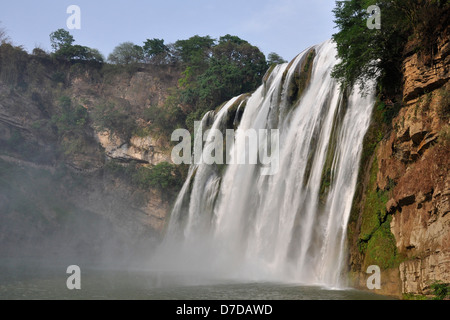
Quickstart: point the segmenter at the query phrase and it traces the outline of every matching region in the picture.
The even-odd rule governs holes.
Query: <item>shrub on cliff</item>
[[[104,103],[106,104],[101,104],[94,107],[91,114],[95,127],[99,130],[104,130],[108,131],[112,133],[116,133],[123,139],[127,141],[130,139],[133,133],[137,128],[136,123],[126,108],[121,105],[116,105],[112,103]]]

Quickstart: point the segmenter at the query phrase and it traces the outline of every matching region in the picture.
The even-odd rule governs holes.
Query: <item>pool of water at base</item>
[[[43,269],[20,266],[8,267],[0,267],[0,300],[386,300],[391,298],[352,289],[335,290],[317,286],[305,286],[300,284],[272,282],[256,282],[236,280],[219,280],[205,279],[197,275],[178,275],[165,272],[109,270],[95,269],[81,269],[81,290],[69,290],[66,283],[69,276],[64,268],[47,268]]]

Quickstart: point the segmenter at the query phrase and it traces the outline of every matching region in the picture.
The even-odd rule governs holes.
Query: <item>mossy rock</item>
[[[368,188],[366,195],[362,217],[361,229],[359,239],[365,241],[369,241],[375,231],[380,227],[382,223],[386,221],[387,214],[386,209],[386,204],[389,199],[387,191],[378,190],[376,185],[377,175],[379,170],[377,157],[374,157],[371,167]]]
[[[390,229],[390,223],[392,218],[390,217],[387,221],[382,224],[375,232],[372,236],[367,245],[365,261],[365,266],[376,265],[383,269],[387,269],[395,267],[397,260],[397,253],[396,242],[395,238]]]
[[[292,106],[296,105],[302,96],[305,90],[308,86],[310,82],[312,74],[312,69],[313,63],[316,53],[314,49],[311,49],[305,56],[305,57],[301,63],[300,68],[295,71],[292,82],[289,84],[287,96],[289,104]],[[284,79],[287,74],[284,75]]]

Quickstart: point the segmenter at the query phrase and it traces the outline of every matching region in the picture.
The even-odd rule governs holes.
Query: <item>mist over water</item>
[[[239,123],[239,129],[279,129],[280,137],[279,171],[271,176],[261,174],[264,166],[231,164],[224,168],[216,165],[196,164],[191,166],[188,177],[180,193],[172,211],[165,240],[149,263],[149,268],[192,276],[193,282],[203,279],[234,279],[240,281],[277,281],[336,287],[345,286],[344,272],[346,253],[346,231],[358,173],[363,138],[369,125],[374,99],[374,91],[363,94],[356,87],[344,94],[329,73],[337,62],[335,46],[330,40],[303,52],[290,63],[276,66],[259,89],[247,98],[238,97],[231,100],[216,114],[208,113],[202,121],[204,128],[218,128],[223,130],[236,108],[246,108]],[[313,50],[315,54],[310,78],[299,101],[292,101],[293,83],[309,77],[303,73]],[[231,152],[234,156],[246,150],[245,139],[237,140]]]

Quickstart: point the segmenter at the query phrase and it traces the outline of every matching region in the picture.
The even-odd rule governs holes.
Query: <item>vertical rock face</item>
[[[377,293],[399,296],[403,294],[426,295],[431,293],[430,286],[437,282],[450,283],[450,100],[450,84],[449,80],[450,44],[449,38],[444,36],[438,41],[437,50],[427,65],[418,53],[411,54],[406,57],[403,64],[403,103],[389,105],[390,101],[384,101],[383,108],[375,108],[372,124],[365,142],[365,157],[360,174],[360,187],[356,195],[348,234],[350,251],[350,273],[353,284],[362,289],[367,289],[366,282],[368,276],[365,272],[369,265],[379,265],[382,271],[382,289]],[[383,112],[399,112],[388,123]]]
[[[409,101],[420,96],[443,86],[450,78],[449,70],[450,66],[450,43],[445,32],[442,37],[438,42],[437,54],[432,59],[432,66],[426,65],[421,61],[420,57],[417,53],[410,56],[405,59],[403,72],[404,76],[403,94],[406,101]]]
[[[431,284],[437,281],[450,283],[450,165],[449,97],[450,87],[449,79],[450,43],[447,37],[439,40],[438,51],[430,65],[425,65],[417,54],[410,55],[404,62],[404,90],[403,94],[404,106],[393,120],[393,129],[389,136],[380,142],[377,154],[378,171],[376,184],[379,190],[390,190],[390,198],[386,205],[386,212],[393,217],[390,223],[391,231],[395,239],[402,294],[427,294]]]

